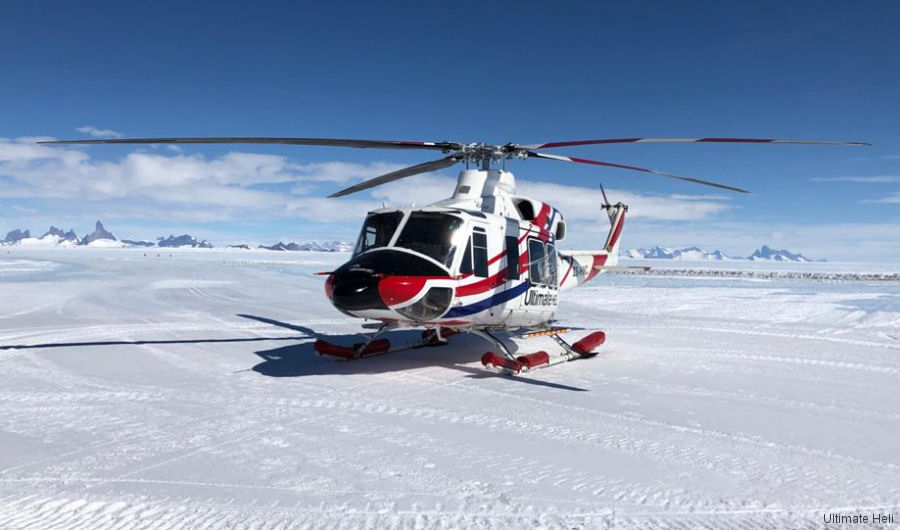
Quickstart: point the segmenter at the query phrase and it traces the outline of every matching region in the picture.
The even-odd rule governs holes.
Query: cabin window
[[[388,246],[397,228],[403,217],[403,213],[399,212],[389,212],[391,213],[371,214],[367,217],[355,247],[354,254],[358,254],[373,248]]]
[[[412,212],[404,226],[395,244],[396,247],[405,248],[428,256],[445,266],[449,267],[453,260],[458,242],[459,229],[463,224],[462,218],[438,212]]]
[[[546,268],[547,274],[546,283],[550,286],[557,286],[557,254],[554,245],[548,243],[546,246]]]
[[[506,250],[506,257],[508,276],[506,277],[510,280],[517,280],[520,278],[519,265],[519,255],[518,240],[516,236],[508,236],[505,238]]]
[[[472,241],[473,245],[473,262],[475,276],[488,278],[488,262],[487,237],[484,229],[476,227],[473,231]]]
[[[557,287],[557,254],[554,245],[550,244],[546,244],[537,239],[529,239],[529,274],[531,283],[553,287]]]
[[[529,239],[529,275],[531,284],[544,284],[546,279],[545,264],[545,250],[544,245],[541,241],[534,239]]]

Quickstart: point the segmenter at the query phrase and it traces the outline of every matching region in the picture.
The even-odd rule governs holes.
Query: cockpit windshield
[[[391,213],[371,214],[367,217],[361,232],[354,251],[354,255],[358,254],[367,250],[374,248],[387,246],[392,238],[399,224],[403,217],[403,213],[399,212],[389,212]]]
[[[465,234],[459,231],[464,221],[459,217],[437,212],[412,212],[395,245],[424,254],[450,268],[457,248],[461,242],[466,241]]]

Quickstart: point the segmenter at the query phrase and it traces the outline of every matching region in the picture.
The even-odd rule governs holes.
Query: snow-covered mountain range
[[[74,230],[64,231],[52,225],[41,237],[32,237],[29,230],[16,229],[8,232],[4,239],[0,240],[0,244],[5,245],[38,246],[74,246],[78,245],[85,246],[123,246],[113,235],[104,228],[101,222],[97,221],[93,232],[79,239]]]
[[[345,252],[353,249],[353,244],[349,242],[334,240],[335,241],[317,242],[312,241],[302,242],[293,242],[285,243],[280,241],[277,243],[269,246],[261,245],[257,248],[279,251],[308,251],[331,252]]]
[[[28,229],[16,229],[8,232],[5,238],[0,241],[0,245],[43,246],[70,246],[117,247],[204,248],[214,248],[212,244],[206,240],[199,240],[194,236],[187,234],[176,236],[172,234],[166,237],[158,237],[156,241],[123,239],[119,241],[98,219],[93,232],[79,238],[73,230],[64,231],[53,226],[40,237],[33,237]],[[278,251],[298,251],[343,252],[352,250],[354,244],[346,241],[333,240],[322,242],[311,241],[295,242],[279,242],[269,246],[261,245],[257,248]],[[243,249],[250,249],[250,245],[243,244],[228,245],[228,248]]]
[[[630,249],[624,252],[625,257],[637,259],[661,259],[691,261],[712,261],[735,260],[794,262],[826,261],[824,260],[813,260],[799,253],[795,253],[782,249],[773,249],[765,244],[748,256],[730,256],[719,250],[705,251],[697,247],[691,247],[676,249],[657,246],[649,249]]]
[[[0,240],[0,245],[45,246],[142,247],[178,248],[182,247],[199,248],[213,248],[212,244],[188,234],[177,236],[158,237],[156,241],[124,239],[120,241],[97,220],[94,232],[79,238],[73,230],[64,231],[53,226],[40,237],[32,237],[29,230],[17,229],[8,232],[4,240]],[[736,260],[789,262],[809,262],[826,260],[813,260],[801,254],[782,249],[774,249],[765,244],[748,256],[730,256],[719,250],[707,251],[697,247],[671,248],[657,246],[650,248],[634,248],[624,251],[623,256],[635,259],[659,259],[689,261],[713,261]],[[280,241],[271,245],[258,245],[259,249],[282,251],[346,252],[353,249],[353,243],[338,240],[320,242],[314,241],[288,242]],[[234,249],[251,249],[248,244],[234,244],[227,247]]]
[[[204,248],[213,248],[213,245],[206,240],[198,241],[196,237],[186,234],[179,236],[170,235],[166,238],[158,237],[157,246],[162,247],[181,247]]]

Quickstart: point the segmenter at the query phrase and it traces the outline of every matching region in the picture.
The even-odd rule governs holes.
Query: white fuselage
[[[332,300],[339,309],[354,316],[410,326],[466,328],[540,327],[553,318],[559,304],[559,292],[589,280],[600,271],[600,267],[614,265],[625,208],[623,204],[610,213],[612,226],[604,250],[568,253],[559,253],[555,245],[565,237],[565,221],[556,209],[541,201],[515,195],[515,180],[511,173],[500,170],[465,170],[460,173],[453,197],[422,208],[381,209],[369,213],[352,259],[329,278]]]

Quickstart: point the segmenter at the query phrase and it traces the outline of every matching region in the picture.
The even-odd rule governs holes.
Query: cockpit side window
[[[470,274],[473,272],[472,255],[472,243],[470,238],[467,238],[467,245],[460,265],[459,272],[462,274]]]
[[[458,217],[438,212],[413,212],[402,229],[395,246],[407,249],[424,254],[449,267],[453,260],[457,247],[464,243],[465,239],[460,240],[459,231],[463,224],[463,220]]]
[[[473,244],[473,252],[474,270],[475,276],[488,278],[488,260],[487,237],[485,230],[476,226],[473,230],[472,240]]]
[[[397,228],[403,217],[403,213],[399,212],[389,212],[391,213],[372,214],[367,217],[359,237],[354,251],[354,255],[358,254],[373,248],[388,246]]]

